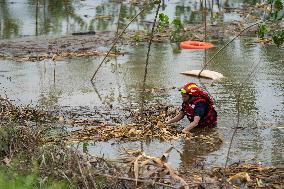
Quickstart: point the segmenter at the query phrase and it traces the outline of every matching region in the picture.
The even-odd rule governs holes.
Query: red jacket
[[[188,118],[190,122],[193,122],[195,115],[195,113],[194,109],[197,103],[201,102],[209,104],[208,105],[208,109],[206,112],[205,116],[201,118],[199,122],[197,127],[211,127],[209,128],[216,127],[217,125],[217,112],[215,111],[213,101],[208,95],[205,91],[201,91],[200,89],[199,95],[194,97],[190,102],[183,102],[182,107],[183,112],[185,113]]]

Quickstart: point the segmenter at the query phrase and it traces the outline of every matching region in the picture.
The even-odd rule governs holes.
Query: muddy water
[[[240,108],[241,112],[240,127],[234,142],[231,162],[238,161],[258,161],[268,164],[276,164],[283,163],[283,149],[284,97],[283,93],[284,87],[283,51],[279,50],[272,46],[256,45],[252,47],[245,46],[252,40],[242,38],[232,43],[223,53],[216,58],[210,69],[223,73],[227,77],[220,81],[202,80],[210,93],[214,97],[219,115],[218,130],[225,139],[224,145],[218,150],[209,154],[204,146],[199,148],[194,145],[188,145],[196,148],[187,151],[185,141],[176,141],[171,143],[187,155],[181,155],[174,150],[169,160],[176,166],[183,162],[192,163],[197,156],[205,158],[207,164],[224,164],[224,155],[227,149],[229,140],[236,124],[236,96],[233,91],[236,90],[237,84],[243,81],[254,69],[254,73],[250,78],[245,80],[244,86],[237,90],[241,92],[241,103]],[[101,58],[77,59],[55,62],[37,62],[19,63],[7,61],[1,61],[1,87],[5,88],[5,93],[17,103],[30,104],[50,109],[56,109],[82,113],[85,117],[96,116],[96,111],[110,111],[115,116],[120,117],[120,109],[140,102],[141,93],[139,91],[142,85],[145,56],[140,56],[146,53],[146,47],[142,45],[127,48],[130,54],[111,61],[104,65],[97,76],[95,88],[89,83],[89,79]],[[201,68],[203,51],[183,51],[178,54],[173,54],[171,44],[154,44],[152,53],[147,82],[147,88],[159,87],[166,88],[165,92],[155,92],[148,95],[146,100],[180,106],[181,101],[177,90],[171,87],[179,87],[184,83],[189,81],[200,82],[195,78],[178,74],[182,71]],[[99,142],[89,146],[89,152],[103,155],[108,158],[119,154],[119,147],[141,148],[151,155],[157,155],[161,154],[172,145],[158,141],[148,142],[117,143],[113,141],[107,143]],[[208,52],[209,57],[218,49],[213,49]],[[188,120],[183,120],[180,125],[184,126]],[[102,119],[110,121],[107,116]],[[220,42],[217,47],[221,46]]]
[[[165,88],[165,91],[151,93],[147,95],[147,102],[159,102],[179,107],[181,103],[179,92],[172,87],[179,87],[186,82],[191,81],[204,84],[215,100],[216,106],[219,116],[218,131],[224,138],[224,144],[217,150],[211,153],[203,146],[185,141],[177,141],[166,143],[158,141],[138,142],[125,143],[112,141],[108,142],[90,142],[87,148],[90,154],[98,154],[113,158],[120,155],[119,149],[123,147],[128,148],[143,149],[148,155],[159,156],[173,144],[181,153],[175,150],[171,154],[169,161],[175,167],[191,165],[197,159],[204,159],[204,163],[211,165],[223,165],[230,138],[237,121],[236,91],[241,92],[240,101],[240,108],[241,116],[239,128],[233,144],[230,162],[240,161],[255,162],[278,165],[284,162],[283,152],[284,102],[284,80],[283,51],[273,46],[265,46],[258,44],[251,45],[254,41],[250,38],[240,38],[227,47],[214,61],[208,68],[222,73],[227,77],[219,81],[213,81],[204,79],[200,81],[195,78],[178,74],[183,71],[193,69],[200,69],[203,62],[204,51],[192,51],[184,50],[179,53],[175,53],[173,44],[153,44],[147,81],[147,85],[150,89],[154,87]],[[55,110],[62,113],[67,111],[79,114],[83,117],[96,117],[109,122],[112,116],[123,117],[123,107],[129,107],[140,103],[145,61],[145,56],[147,49],[145,44],[134,46],[122,46],[122,51],[130,52],[126,55],[111,60],[102,67],[97,76],[95,86],[92,86],[89,80],[101,59],[96,57],[90,58],[80,58],[54,62],[50,61],[20,63],[11,61],[1,61],[0,78],[1,95],[7,95],[17,104],[29,104],[49,110]],[[21,35],[62,34],[83,30],[70,25],[67,32],[66,18],[58,21],[58,28],[54,27],[47,31],[40,29],[44,24],[38,22],[39,29],[24,29],[26,25],[20,30],[10,29],[7,36],[2,31],[2,37],[23,36]],[[208,57],[212,56],[228,39],[221,41],[215,41],[216,48],[207,52]],[[103,30],[114,25],[108,20],[107,25],[96,25],[96,29],[100,28]],[[27,20],[31,26],[35,26],[35,21],[28,15],[23,21]],[[35,7],[35,1],[27,1],[27,7]],[[16,7],[24,4],[18,3],[9,4],[9,7]],[[86,6],[77,4],[83,14]],[[187,125],[187,119],[180,122],[181,127]],[[97,116],[97,111],[105,113],[103,117]],[[242,88],[237,88],[239,83],[245,82]],[[172,2],[177,7],[181,2]],[[63,18],[59,15],[54,14],[56,18]],[[82,3],[89,3],[92,1],[83,1]],[[83,148],[83,143],[78,147]],[[252,71],[252,75],[248,77]]]
[[[69,34],[76,32],[115,30],[118,19],[120,4],[110,0],[87,0],[83,1],[71,0],[64,1],[44,0],[7,0],[0,3],[0,39],[18,37],[37,36],[42,35],[55,36]],[[202,17],[200,1],[188,1],[172,0],[170,1],[163,1],[161,11],[166,14],[172,19],[176,17],[181,19],[185,23],[201,23]],[[230,9],[242,7],[246,2],[250,3],[250,1],[243,0],[227,1],[221,1],[215,0],[213,1],[208,1],[207,6],[210,11],[210,15],[216,20],[222,20],[226,22],[243,19],[239,15],[233,12],[225,12],[222,17],[217,16],[216,12],[224,11],[223,6]],[[131,18],[135,16],[146,4],[137,0],[138,6],[136,6],[133,1],[125,0],[121,7],[121,16],[120,23],[121,27],[125,26]],[[130,29],[141,30],[150,30],[150,28],[153,15],[153,11],[146,11],[139,19],[130,26]]]

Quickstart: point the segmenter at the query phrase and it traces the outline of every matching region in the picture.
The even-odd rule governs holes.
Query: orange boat
[[[206,42],[194,41],[185,41],[180,43],[180,48],[185,49],[207,49],[212,48],[215,46],[211,43]]]

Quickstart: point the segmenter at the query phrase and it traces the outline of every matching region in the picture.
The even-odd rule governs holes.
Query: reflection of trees
[[[144,1],[143,1],[138,4],[139,5],[127,4],[122,4],[120,18],[120,28],[122,28],[126,26],[131,18],[132,18],[139,12],[148,5],[148,3]],[[150,14],[152,9],[149,6],[149,9],[145,10],[138,18],[136,22],[137,24],[137,28],[138,30],[141,25],[144,29],[148,30],[150,27],[150,22],[149,24],[146,20],[146,16]]]
[[[204,1],[195,1],[190,4],[189,3],[185,3],[185,1],[180,1],[180,2],[175,8],[175,16],[179,18],[185,22],[183,23],[195,23],[202,22],[203,20],[203,15],[202,11],[205,4],[204,5]],[[211,13],[211,17],[213,17],[213,8],[216,4],[217,7],[221,7],[220,6],[220,1],[211,0],[213,1],[207,1],[207,11]],[[220,8],[218,10],[220,11]]]
[[[94,22],[95,20],[97,24],[95,25],[97,26],[96,29],[99,30],[106,30],[109,26],[110,25],[114,24],[114,17],[116,16],[116,12],[118,11],[118,6],[115,6],[116,4],[105,3],[96,7],[96,14],[97,20],[95,17],[92,21]],[[108,16],[107,19],[102,18],[98,18],[102,16]],[[115,9],[116,11],[114,11]]]
[[[17,24],[15,19],[13,19],[9,9],[8,3],[6,0],[2,0],[0,3],[0,28],[1,36],[3,36],[5,38],[10,38],[11,36],[15,36],[19,34],[19,28],[18,24]]]
[[[184,22],[190,21],[192,22],[191,18],[192,18],[191,14],[192,15],[191,7],[189,6],[181,5],[183,6],[179,5],[178,5],[174,8],[176,9],[175,16],[181,19],[182,20],[186,21]],[[184,18],[181,18],[182,17]]]
[[[251,5],[255,5],[256,3],[260,3],[263,1],[259,0],[244,0],[244,3],[251,4]]]
[[[104,2],[100,0],[101,4],[95,6],[96,17],[91,19],[83,20],[88,17],[88,15],[80,16],[74,6],[80,5],[80,1],[68,0],[60,1],[62,0],[26,0],[27,3],[18,2],[23,6],[28,6],[35,18],[35,35],[54,33],[59,33],[66,29],[68,33],[77,30],[98,30],[115,29],[115,27],[118,15],[119,3],[114,2],[111,0]],[[181,19],[184,23],[197,22],[202,22],[202,12],[200,11],[202,8],[201,1],[197,0],[193,1],[180,0],[176,6],[175,4],[175,16]],[[19,34],[19,27],[16,23],[16,20],[11,17],[12,13],[9,11],[8,0],[2,0],[0,6],[0,17],[1,19],[0,26],[1,36],[8,37]],[[148,1],[142,1],[137,4],[128,3],[124,1],[121,8],[121,27],[124,27],[128,23],[129,19],[135,16],[141,9],[145,7]],[[213,14],[213,7],[217,5],[219,12],[221,6],[233,7],[241,3],[245,3],[254,4],[258,2],[257,0],[222,1],[218,0],[207,0],[208,11],[211,11],[211,17]],[[149,9],[137,19],[137,29],[142,28],[146,30],[150,27],[151,23],[145,21],[152,12],[153,11]],[[168,1],[162,1],[162,9],[167,13],[166,9]],[[97,17],[102,16],[101,19]]]
[[[179,18],[186,23],[191,23],[202,22],[203,20],[202,11],[204,7],[205,3],[205,0],[201,1],[196,0],[189,3],[189,2],[184,0],[180,0],[178,4],[176,5],[175,10],[175,16]],[[225,0],[227,1],[213,0],[206,0],[206,2],[207,6],[206,6],[208,14],[210,14],[212,19],[214,17],[214,13],[216,13],[216,9],[213,8],[217,6],[217,12],[221,12],[221,7],[225,7],[229,8],[233,7],[237,7],[239,3],[254,4],[258,3],[260,1],[258,0],[247,0],[231,1]],[[219,17],[219,19],[224,19],[221,17]]]
[[[78,24],[81,29],[86,26],[86,24],[82,18],[75,13],[75,10],[73,6],[73,1],[69,0],[64,1],[52,0],[29,0],[29,4],[35,5],[35,9],[36,31],[36,35],[39,34],[47,34],[52,31],[53,33],[57,33],[61,31],[62,29],[62,21],[66,20],[67,24],[67,33],[68,31],[68,27],[72,27],[73,31]],[[31,10],[34,11],[34,9]]]

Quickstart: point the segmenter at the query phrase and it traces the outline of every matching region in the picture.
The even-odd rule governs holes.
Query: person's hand
[[[187,128],[184,128],[182,131],[183,134],[189,134],[190,133]]]
[[[168,121],[165,121],[165,124],[170,124],[170,120],[166,120]]]
[[[188,140],[194,135],[188,131],[189,130],[184,129],[183,128],[182,133],[186,135],[187,138],[184,140]]]

